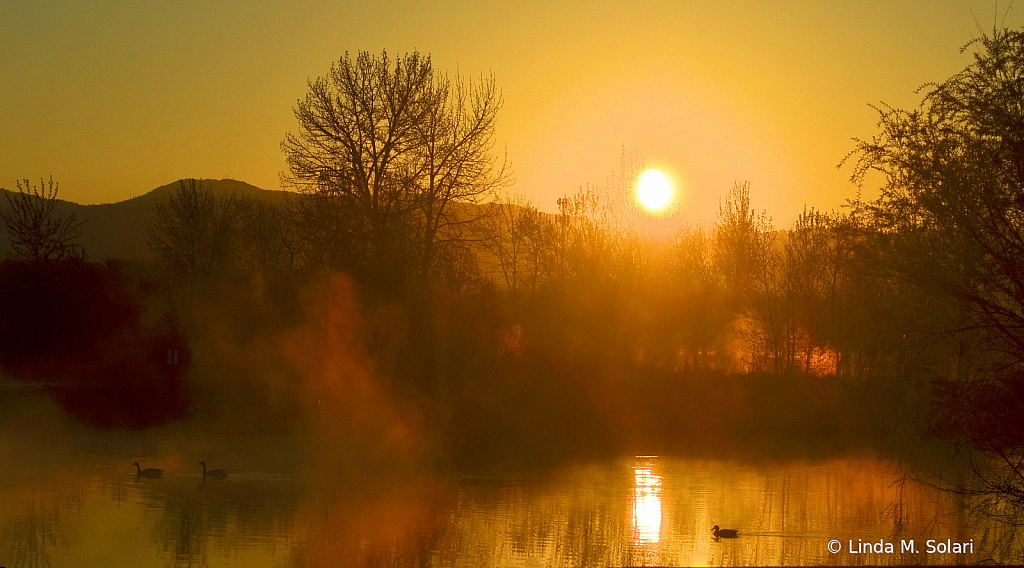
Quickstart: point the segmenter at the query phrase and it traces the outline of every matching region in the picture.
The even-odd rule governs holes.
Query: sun
[[[640,201],[645,207],[652,210],[656,210],[660,209],[666,205],[670,199],[672,194],[672,189],[670,184],[666,177],[659,171],[655,169],[647,169],[639,176],[637,193]]]

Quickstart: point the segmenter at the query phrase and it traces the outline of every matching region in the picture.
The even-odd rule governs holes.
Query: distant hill
[[[74,213],[79,221],[85,221],[81,228],[81,240],[90,261],[102,261],[113,258],[126,259],[152,259],[153,255],[146,243],[147,225],[153,221],[156,202],[168,200],[179,185],[178,181],[157,188],[143,195],[116,203],[92,205],[83,205],[61,200],[56,211],[61,214]],[[262,189],[244,182],[230,179],[216,180],[201,180],[216,195],[227,195],[234,193],[279,205],[284,203],[289,192]],[[7,258],[11,245],[6,229],[0,220],[0,260]],[[0,197],[0,210],[7,211],[9,207],[7,199]]]

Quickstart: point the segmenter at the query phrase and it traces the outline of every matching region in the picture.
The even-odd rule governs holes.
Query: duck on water
[[[734,529],[722,529],[717,525],[715,525],[712,530],[713,534],[716,538],[736,538],[738,535],[738,531]]]
[[[163,474],[163,469],[152,468],[142,469],[138,461],[133,464],[137,467],[137,478],[146,478],[153,479],[161,477]]]

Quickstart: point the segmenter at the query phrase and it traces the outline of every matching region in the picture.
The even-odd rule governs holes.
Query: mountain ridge
[[[168,199],[184,179],[157,187],[146,193],[119,202],[85,205],[59,199],[56,209],[57,214],[74,213],[81,224],[81,243],[90,261],[104,261],[109,259],[150,260],[155,258],[146,243],[147,227],[154,219],[156,202]],[[225,178],[220,180],[200,179],[215,195],[229,195],[233,193],[278,205],[283,204],[291,192],[279,190],[266,190],[243,181]],[[12,248],[6,227],[0,226],[0,260],[6,259]],[[0,211],[9,211],[9,204],[7,198],[0,198]],[[0,192],[7,194],[17,193],[0,188]]]

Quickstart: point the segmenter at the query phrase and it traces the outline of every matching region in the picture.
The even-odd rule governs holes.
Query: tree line
[[[585,187],[558,200],[558,210],[549,214],[509,189],[513,181],[508,160],[494,153],[494,131],[502,99],[493,76],[470,79],[438,72],[423,54],[343,56],[293,107],[299,129],[281,142],[288,168],[281,181],[296,192],[284,206],[213,194],[200,180],[187,180],[156,210],[148,239],[160,267],[140,276],[142,296],[159,296],[174,329],[185,329],[182,297],[257,284],[270,291],[282,314],[293,310],[302,291],[323,272],[341,272],[351,279],[366,314],[399,314],[367,332],[366,347],[404,392],[438,410],[442,426],[461,419],[457,413],[494,399],[543,401],[567,416],[600,420],[598,409],[611,392],[626,392],[620,383],[667,376],[661,394],[669,397],[694,377],[737,375],[789,377],[805,386],[826,377],[869,384],[886,398],[856,410],[889,426],[944,440],[973,469],[976,495],[1021,509],[1024,491],[1024,190],[1024,32],[999,28],[975,42],[974,61],[959,74],[924,88],[921,106],[909,111],[879,106],[879,133],[857,142],[847,161],[857,184],[875,170],[886,180],[879,199],[850,201],[839,211],[804,210],[790,229],[780,229],[751,203],[748,183],[737,183],[722,200],[714,226],[684,226],[668,239],[651,239],[623,218],[621,189]],[[85,262],[74,248],[75,220],[51,217],[56,191],[29,190],[27,180],[4,217],[16,250],[4,269]],[[136,290],[125,303],[142,302]],[[619,172],[624,180],[640,172]]]

